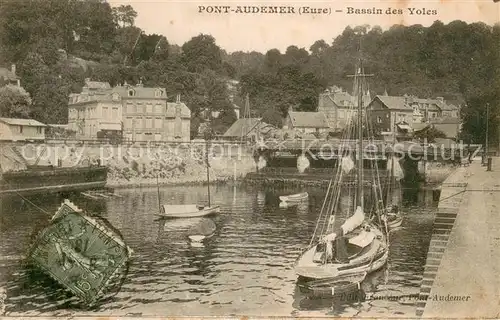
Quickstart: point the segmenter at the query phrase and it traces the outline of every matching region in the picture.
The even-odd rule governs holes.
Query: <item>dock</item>
[[[441,195],[421,286],[416,315],[425,318],[499,318],[500,312],[500,158],[493,158],[492,171],[488,171],[479,161],[474,161],[470,166],[457,168],[443,183]]]

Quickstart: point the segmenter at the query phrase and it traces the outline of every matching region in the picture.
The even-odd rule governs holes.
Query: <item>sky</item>
[[[258,51],[264,53],[269,49],[276,48],[283,52],[290,44],[308,49],[317,40],[323,39],[330,44],[348,25],[353,26],[367,24],[372,26],[379,25],[385,30],[395,24],[413,25],[418,24],[429,26],[436,20],[448,23],[454,20],[462,20],[469,23],[479,21],[492,25],[500,21],[500,3],[495,3],[491,0],[375,0],[297,1],[268,0],[264,1],[225,1],[213,2],[158,0],[107,0],[113,6],[129,4],[139,13],[134,24],[149,34],[154,33],[164,35],[170,43],[181,45],[193,37],[201,33],[213,35],[218,45],[228,52],[241,51]],[[294,8],[295,14],[249,14],[233,12],[227,13],[215,13],[199,12],[202,5],[207,10],[214,6],[230,6],[230,10],[238,11],[238,6],[285,6]],[[348,14],[348,6],[357,9],[380,9],[384,12],[388,9],[401,9],[404,14]],[[329,14],[298,14],[299,9],[304,7],[323,8],[330,12]],[[410,14],[410,8],[414,8],[413,12],[428,12],[434,10],[436,14]]]

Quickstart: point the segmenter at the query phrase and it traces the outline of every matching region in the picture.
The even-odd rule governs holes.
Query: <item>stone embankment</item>
[[[418,167],[418,171],[420,175],[425,177],[426,184],[435,185],[441,184],[444,181],[460,166],[458,165],[449,163],[431,162],[425,162],[427,163],[420,162]]]
[[[500,158],[493,158],[493,171],[486,171],[486,167],[482,167],[479,160],[473,162],[470,166],[458,168],[443,183],[441,195],[421,287],[420,300],[417,305],[417,316],[429,318],[498,318],[500,314],[500,248],[500,220],[498,216],[500,211]]]
[[[99,164],[108,166],[108,187],[126,187],[156,185],[158,180],[159,184],[195,184],[207,182],[207,170],[205,153],[206,145],[189,143],[183,144],[127,145],[87,144],[83,143],[19,144],[4,145],[3,148],[9,151],[8,157],[4,155],[2,167],[9,167],[5,162],[28,165],[50,165],[68,167],[95,165]],[[216,182],[238,180],[245,177],[248,172],[255,171],[256,165],[250,151],[244,146],[233,144],[214,143],[208,147],[210,180]],[[17,165],[19,171],[23,166]]]

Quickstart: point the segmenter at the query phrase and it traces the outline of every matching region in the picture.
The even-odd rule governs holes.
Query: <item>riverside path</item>
[[[417,315],[426,318],[499,318],[500,314],[500,158],[493,158],[492,171],[486,171],[486,167],[481,166],[479,161],[474,161],[470,166],[459,168],[447,178],[443,185],[432,237],[423,277],[418,306]]]

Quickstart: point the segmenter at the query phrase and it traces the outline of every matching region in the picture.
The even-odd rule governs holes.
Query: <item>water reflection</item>
[[[314,230],[325,193],[324,189],[279,189],[243,186],[212,186],[212,202],[221,206],[221,213],[210,218],[217,226],[215,236],[203,242],[203,247],[193,247],[187,238],[190,228],[206,218],[158,220],[158,197],[156,188],[116,191],[121,197],[94,202],[82,197],[71,197],[71,201],[83,208],[98,212],[121,232],[126,242],[134,251],[134,259],[127,278],[119,294],[100,306],[90,314],[111,314],[116,315],[137,314],[154,316],[177,315],[191,316],[252,315],[313,316],[336,315],[348,316],[353,315],[414,315],[415,306],[384,300],[342,301],[310,299],[297,293],[293,265],[303,248],[307,245]],[[7,289],[6,309],[9,315],[85,315],[89,312],[77,309],[62,296],[32,283],[21,259],[7,259],[3,257],[23,257],[33,231],[51,216],[17,200],[11,201],[2,199],[0,232],[0,286]],[[416,192],[416,202],[409,201],[402,229],[391,233],[390,254],[387,267],[368,277],[362,285],[365,293],[418,293],[432,227],[434,208],[424,205],[432,195]],[[166,187],[160,189],[160,203],[165,204],[199,203],[207,200],[206,187]],[[309,192],[309,200],[293,207],[280,209],[278,195]],[[37,205],[53,214],[60,204],[61,199],[46,197],[35,199]]]

